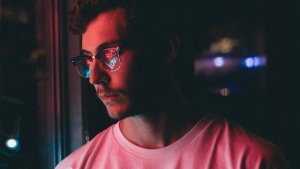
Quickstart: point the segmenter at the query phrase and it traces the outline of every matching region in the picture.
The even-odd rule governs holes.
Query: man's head
[[[94,85],[97,95],[102,101],[106,107],[110,116],[115,119],[119,119],[133,115],[147,113],[156,109],[162,108],[166,93],[169,73],[168,65],[176,54],[178,45],[178,38],[171,30],[170,24],[165,20],[166,18],[161,4],[156,7],[149,2],[134,0],[102,0],[97,1],[93,0],[84,0],[77,5],[71,13],[69,25],[73,33],[82,35],[82,53],[84,54],[79,57],[87,68],[83,76],[89,77],[90,83]]]
[[[76,7],[70,12],[69,27],[72,33],[77,34],[81,34],[85,31],[88,24],[92,20],[99,14],[112,9],[120,8],[124,9],[125,15],[125,19],[128,24],[128,28],[136,33],[138,32],[144,35],[147,33],[161,33],[172,32],[176,27],[174,21],[179,19],[176,15],[181,12],[176,8],[174,8],[176,3],[175,1],[161,0],[153,0],[149,1],[141,0],[78,0]]]

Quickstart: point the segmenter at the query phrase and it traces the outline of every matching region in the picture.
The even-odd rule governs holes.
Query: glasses
[[[95,56],[81,55],[78,56],[71,59],[72,64],[76,67],[77,72],[84,78],[89,78],[91,73],[92,66],[92,62],[95,58],[99,60],[103,68],[108,71],[112,72],[116,71],[120,68],[121,64],[121,61],[119,55],[120,47],[118,46],[116,47],[114,47],[106,48],[98,52]]]

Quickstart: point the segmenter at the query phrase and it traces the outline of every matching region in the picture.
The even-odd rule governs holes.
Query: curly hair
[[[69,27],[70,31],[74,34],[80,34],[84,33],[88,24],[98,15],[103,12],[113,9],[117,8],[121,8],[125,9],[125,17],[128,24],[131,28],[139,28],[134,30],[144,32],[148,32],[161,32],[159,33],[169,31],[177,26],[170,24],[174,23],[176,15],[176,11],[172,11],[171,4],[175,2],[164,0],[103,0],[78,0],[77,4],[74,8],[69,14]]]

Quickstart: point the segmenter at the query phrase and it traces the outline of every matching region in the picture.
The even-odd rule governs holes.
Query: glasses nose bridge
[[[90,71],[92,71],[92,68],[96,66],[93,65],[96,64],[98,59],[96,59],[96,55],[94,55],[90,57],[90,59],[91,65],[90,63],[91,67],[90,65]]]

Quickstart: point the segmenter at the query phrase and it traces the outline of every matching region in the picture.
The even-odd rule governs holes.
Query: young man
[[[245,168],[249,169],[268,168],[288,168],[286,161],[276,146],[269,142],[213,114],[194,110],[188,105],[180,93],[172,75],[171,65],[179,49],[179,37],[173,32],[171,20],[168,24],[167,9],[163,7],[164,2],[160,1],[160,5],[156,6],[153,0],[148,2],[131,0],[84,0],[77,5],[71,13],[70,22],[70,28],[73,33],[82,35],[82,55],[75,57],[72,61],[80,75],[89,79],[90,84],[94,85],[97,95],[106,107],[110,117],[120,121],[100,133],[87,143],[63,160],[56,168],[61,169],[71,168],[75,169],[126,168],[159,168],[163,169],[176,168],[203,168],[207,169],[218,168]]]

